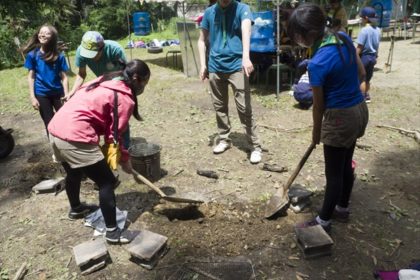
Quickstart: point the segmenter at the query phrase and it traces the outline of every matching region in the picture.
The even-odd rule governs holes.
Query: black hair
[[[43,27],[47,27],[51,33],[51,37],[50,39],[44,47],[44,52],[41,56],[47,63],[51,63],[55,61],[58,57],[60,52],[57,45],[58,39],[58,33],[55,27],[49,24],[43,24],[37,31],[37,32],[32,35],[27,42],[26,45],[22,48],[22,52],[26,54],[27,53],[37,48],[41,48],[41,44],[38,38],[39,33],[40,31]]]
[[[116,77],[122,77],[124,81],[131,90],[132,92],[132,98],[135,104],[134,108],[133,115],[137,120],[141,120],[138,110],[138,104],[136,92],[137,89],[134,87],[133,78],[135,74],[142,81],[147,81],[150,77],[150,70],[147,64],[143,61],[138,59],[134,59],[126,64],[121,58],[118,62],[122,67],[122,70],[108,73],[102,76],[101,79],[96,82],[89,85],[86,89],[88,91],[93,89],[99,86],[102,82],[110,80]]]
[[[320,6],[310,3],[304,3],[306,4],[299,5],[293,12],[289,19],[287,32],[289,37],[295,42],[297,35],[303,38],[312,40],[314,42],[322,39],[327,34],[332,34],[339,41],[341,40],[350,52],[350,64],[353,63],[355,52],[353,44],[346,36],[331,29],[331,21],[328,20]],[[344,57],[341,48],[341,44],[337,44],[338,51],[344,64]]]

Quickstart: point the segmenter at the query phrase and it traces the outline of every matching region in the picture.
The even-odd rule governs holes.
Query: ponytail
[[[148,80],[150,76],[150,69],[144,61],[137,59],[135,59],[127,63],[121,59],[113,62],[114,64],[117,63],[121,66],[122,70],[117,71],[108,73],[104,75],[97,81],[89,85],[85,90],[89,91],[99,86],[102,82],[110,80],[117,77],[122,77],[125,84],[129,87],[132,92],[132,99],[135,104],[134,108],[133,115],[136,119],[140,121],[142,119],[138,111],[138,103],[137,99],[136,90],[133,83],[133,78],[136,73],[139,79],[144,80]]]

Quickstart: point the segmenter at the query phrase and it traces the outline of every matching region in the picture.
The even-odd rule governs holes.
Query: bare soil
[[[135,52],[135,56],[147,60],[153,73],[148,88],[138,101],[144,122],[130,121],[133,143],[145,141],[161,145],[161,167],[168,173],[156,183],[166,192],[187,197],[203,199],[207,202],[197,207],[183,204],[166,203],[144,185],[138,184],[129,176],[120,172],[122,183],[117,190],[117,205],[122,210],[127,210],[131,230],[147,229],[167,236],[169,250],[154,269],[149,271],[130,261],[125,246],[107,246],[112,261],[103,269],[83,278],[75,263],[71,248],[92,238],[92,229],[84,226],[82,221],[71,221],[67,219],[69,207],[65,193],[36,195],[31,192],[31,187],[43,180],[64,175],[59,165],[53,163],[42,121],[36,112],[25,111],[1,115],[1,126],[13,129],[16,146],[10,157],[0,161],[0,264],[1,279],[12,279],[23,262],[28,264],[27,279],[213,279],[198,271],[188,276],[173,276],[187,262],[220,262],[228,264],[240,257],[251,260],[253,279],[373,279],[372,272],[381,268],[390,270],[404,268],[414,260],[420,260],[420,196],[420,155],[419,144],[410,137],[376,125],[388,125],[411,130],[420,129],[420,48],[418,42],[398,40],[395,44],[391,73],[383,72],[390,44],[386,39],[381,44],[380,56],[372,82],[369,127],[355,152],[357,178],[351,200],[351,221],[347,224],[334,223],[331,236],[334,241],[333,255],[306,261],[296,243],[293,224],[314,217],[322,201],[325,182],[322,146],[316,149],[295,181],[315,192],[311,207],[303,213],[296,214],[289,210],[285,215],[269,220],[263,218],[264,205],[280,185],[285,183],[309,144],[311,137],[311,111],[298,109],[293,98],[285,91],[276,99],[273,85],[268,89],[261,85],[253,85],[253,107],[264,149],[263,162],[255,166],[249,163],[249,149],[232,100],[230,101],[233,147],[222,155],[213,155],[211,148],[214,142],[216,129],[215,116],[205,84],[194,78],[187,78],[180,70],[165,66],[165,53],[156,55]],[[98,203],[98,195],[90,181],[84,181],[81,198],[89,202]],[[263,163],[277,164],[289,168],[287,173],[275,173],[261,170]],[[196,175],[197,169],[215,170],[219,175],[218,180]],[[224,269],[224,279],[242,279],[232,269]]]

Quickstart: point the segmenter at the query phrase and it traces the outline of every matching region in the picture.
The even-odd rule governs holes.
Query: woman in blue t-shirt
[[[326,19],[320,7],[314,4],[303,4],[298,7],[289,18],[288,29],[288,34],[293,41],[306,48],[312,48],[313,54],[308,66],[309,78],[313,93],[313,122],[312,143],[317,146],[321,141],[324,145],[324,151],[326,187],[322,209],[319,214],[314,220],[297,225],[297,227],[305,227],[320,224],[328,232],[331,228],[331,219],[336,218],[340,221],[347,222],[349,217],[349,201],[353,185],[353,179],[352,160],[357,138],[363,136],[368,120],[368,110],[359,86],[365,75],[364,69],[350,38],[343,32],[337,33],[326,27]]]
[[[57,43],[58,37],[57,31],[52,25],[45,24],[29,39],[22,52],[27,53],[24,66],[29,70],[28,78],[30,99],[32,106],[35,110],[39,110],[42,119],[46,129],[54,114],[54,110],[56,111],[62,106],[61,99],[68,91],[68,79],[65,72],[68,71],[68,66],[64,56],[58,49]]]

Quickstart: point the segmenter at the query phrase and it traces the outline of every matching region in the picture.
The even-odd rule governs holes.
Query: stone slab
[[[64,177],[59,177],[59,178],[44,180],[32,187],[32,191],[33,191],[38,194],[39,193],[57,193],[61,188],[61,186],[64,182]]]
[[[107,257],[108,252],[106,247],[105,242],[102,238],[97,238],[97,239],[85,242],[78,245],[73,248],[73,251],[76,263],[80,268],[84,267],[83,271],[87,269],[85,266],[90,264],[95,265],[99,263]]]
[[[142,230],[136,237],[129,245],[127,249],[131,255],[142,260],[149,261],[155,256],[166,243],[168,238],[165,236],[146,230]]]
[[[298,244],[304,254],[305,259],[314,258],[331,254],[333,242],[331,238],[320,225],[313,226],[304,228],[295,228],[296,235]]]

